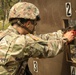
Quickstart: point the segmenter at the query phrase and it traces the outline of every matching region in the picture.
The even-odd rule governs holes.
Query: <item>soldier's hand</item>
[[[72,30],[68,31],[62,36],[68,40],[68,42],[72,42],[70,41],[74,40],[75,35],[74,37],[74,31]]]

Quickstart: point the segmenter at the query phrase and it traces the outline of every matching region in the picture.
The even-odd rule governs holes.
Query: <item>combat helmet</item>
[[[34,4],[26,2],[20,2],[16,3],[10,10],[9,15],[9,20],[11,20],[13,18],[20,18],[29,19],[33,20],[36,19],[37,16],[39,16],[39,10]]]

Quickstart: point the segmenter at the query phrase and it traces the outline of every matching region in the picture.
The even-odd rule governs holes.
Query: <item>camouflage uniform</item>
[[[35,36],[31,34],[21,35],[11,26],[9,26],[8,29],[7,29],[1,34],[0,35],[0,40],[1,38],[0,43],[0,75],[16,75],[16,73],[20,65],[21,61],[26,60],[30,57],[52,57],[56,55],[60,52],[64,50],[64,43],[67,41],[63,40],[65,38],[62,38],[63,34],[62,31],[58,30],[60,31],[52,33],[45,34],[41,34],[37,36]],[[9,15],[9,19],[14,18],[19,18],[32,19],[36,19],[36,17],[39,13],[39,10],[33,5],[29,3],[23,2],[19,3],[18,3],[11,8]],[[25,7],[27,8],[24,8]]]
[[[17,59],[21,59],[25,58],[26,59],[30,57],[51,57],[56,55],[61,51],[65,48],[61,48],[65,46],[64,45],[65,41],[62,39],[62,35],[61,31],[56,32],[52,33],[38,35],[40,36],[38,37],[31,34],[23,35],[19,35],[17,31],[11,26],[7,28],[7,30],[2,33],[5,34],[1,41],[0,42],[0,75],[15,75],[16,70],[17,71],[19,64],[19,60]],[[42,38],[39,38],[40,37]]]

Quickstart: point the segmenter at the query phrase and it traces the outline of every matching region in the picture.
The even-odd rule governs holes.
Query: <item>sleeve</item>
[[[28,36],[24,38],[22,37],[18,38],[15,42],[14,46],[13,47],[13,53],[12,53],[14,57],[16,54],[16,57],[21,58],[25,56],[32,57],[51,57],[55,56],[64,50],[64,41],[62,37],[61,36],[62,34],[57,35],[59,34],[57,33],[52,33],[54,34],[49,33],[48,34],[39,35],[39,37],[32,35],[31,37],[27,35],[25,36]],[[46,39],[41,38],[43,37],[43,35]],[[44,36],[46,35],[47,35],[47,36]],[[51,36],[52,34],[52,38]],[[41,35],[42,37],[40,37]],[[48,36],[48,40],[47,37]]]
[[[29,54],[29,56],[34,57],[51,57],[55,56],[64,50],[65,45],[66,41],[66,40],[63,39],[63,34],[61,30],[59,30],[59,31],[51,33],[45,34],[41,34],[40,33],[39,38],[35,36],[30,36],[35,40],[34,43],[30,43],[30,45],[27,45],[27,47],[25,49],[26,52],[24,52]],[[29,52],[29,50],[30,50],[30,51]]]
[[[64,44],[62,40],[48,40],[50,41],[45,42],[47,41],[39,41],[34,43],[30,43],[32,44],[26,46],[25,51],[25,53],[28,53],[30,57],[53,57],[57,55],[58,54],[63,51],[64,47]],[[29,52],[29,50],[30,50],[30,51]]]
[[[50,40],[55,39],[61,39],[63,36],[63,32],[60,30],[59,30],[56,32],[49,33],[45,34],[41,34],[37,36],[40,37],[41,39],[48,40],[52,39]]]

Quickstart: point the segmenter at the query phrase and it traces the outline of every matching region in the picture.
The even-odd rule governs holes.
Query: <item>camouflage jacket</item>
[[[44,34],[41,34],[37,36],[35,36],[31,34],[21,35],[11,26],[9,26],[8,29],[6,29],[0,36],[0,40],[1,38],[0,43],[0,75],[15,75],[16,72],[19,67],[20,62],[22,59],[26,59],[30,57],[50,57],[55,56],[60,52],[64,50],[64,45],[65,41],[63,40],[62,35],[63,35],[61,30],[60,30],[56,32]]]

